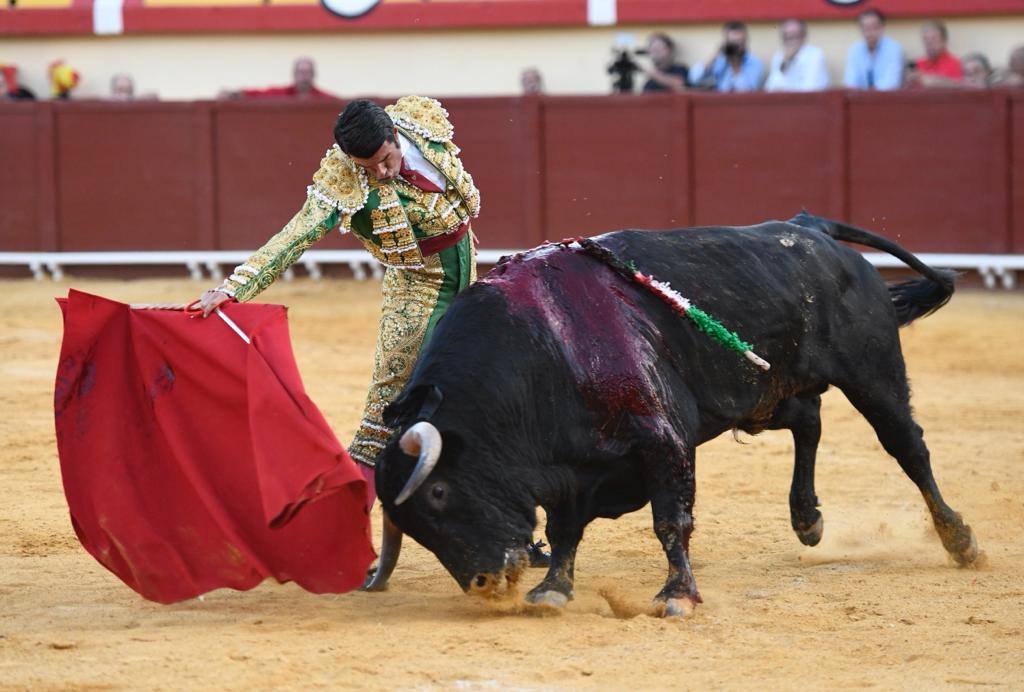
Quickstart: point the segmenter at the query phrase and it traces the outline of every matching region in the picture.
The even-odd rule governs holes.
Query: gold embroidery
[[[382,312],[374,361],[372,381],[367,397],[363,420],[348,451],[353,458],[365,464],[373,465],[381,449],[378,445],[390,438],[389,428],[384,424],[382,415],[385,407],[395,400],[411,374],[424,339],[444,281],[444,271],[438,254],[425,258],[423,269],[399,271],[389,268],[384,273]]]
[[[401,268],[417,268],[423,266],[423,259],[412,231],[412,225],[422,234],[428,237],[454,231],[479,212],[479,195],[470,176],[454,153],[457,149],[451,142],[445,143],[445,150],[441,152],[433,151],[426,138],[417,132],[406,130],[403,126],[402,131],[449,182],[442,193],[427,192],[400,179],[389,182],[382,182],[371,177],[368,184],[381,195],[378,208],[369,212],[374,235],[379,239],[380,247],[364,241],[367,248],[385,266]],[[393,204],[398,200],[402,203],[398,208]]]
[[[426,97],[412,95],[399,98],[396,103],[385,108],[395,125],[404,129],[409,130],[433,142],[450,142],[453,136],[454,129],[448,118],[448,112],[437,100]]]
[[[327,152],[314,176],[310,191],[323,201],[331,203],[344,214],[353,215],[366,205],[369,192],[369,185],[366,172],[358,166],[335,144]]]
[[[249,300],[272,283],[311,245],[330,230],[319,226],[337,209],[342,232],[350,232],[352,215],[367,212],[376,239],[360,238],[367,250],[380,262],[389,267],[404,269],[422,269],[425,262],[419,249],[413,227],[428,237],[454,231],[469,219],[479,214],[480,194],[458,157],[459,148],[451,141],[453,129],[446,110],[434,99],[408,95],[386,109],[395,123],[448,182],[443,193],[427,192],[401,181],[381,182],[368,175],[335,145],[328,150],[307,191],[307,202],[286,227],[236,270],[221,288],[241,300]],[[366,210],[370,188],[376,189],[380,200],[375,209]],[[442,145],[443,151],[434,151],[430,142]]]
[[[393,184],[384,184],[374,181],[379,195],[379,205],[370,211],[370,219],[374,234],[379,242],[380,246],[369,240],[364,240],[364,246],[379,261],[388,267],[403,268],[418,268],[423,266],[423,260],[412,227]]]
[[[322,238],[332,227],[337,214],[335,209],[314,195],[310,195],[303,206],[280,232],[276,234],[243,264],[238,266],[220,288],[242,302],[250,300],[270,285],[314,243]]]
[[[458,196],[454,195],[450,201],[444,194],[424,191],[401,180],[395,182],[395,187],[404,199],[404,210],[409,221],[423,234],[429,236],[454,231],[467,221],[470,216]]]
[[[450,142],[445,144],[444,152],[438,152],[425,145],[419,147],[425,158],[443,174],[466,207],[470,216],[475,218],[479,215],[480,207],[480,194],[475,185],[471,176],[463,167],[456,154],[457,148]],[[450,201],[454,196],[450,191],[447,196]]]

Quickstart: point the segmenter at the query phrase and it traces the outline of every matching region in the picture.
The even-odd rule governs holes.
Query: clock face
[[[351,19],[359,17],[367,13],[380,3],[380,0],[321,0],[321,4],[331,13],[344,18]]]

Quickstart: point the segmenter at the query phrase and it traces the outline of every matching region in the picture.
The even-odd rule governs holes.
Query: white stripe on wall
[[[588,24],[592,26],[604,26],[615,25],[617,21],[617,0],[588,0],[587,14]]]
[[[93,7],[93,30],[96,35],[112,35],[124,33],[123,20],[123,0],[94,0]]]

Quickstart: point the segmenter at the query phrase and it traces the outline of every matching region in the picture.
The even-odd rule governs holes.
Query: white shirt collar
[[[424,176],[441,190],[445,189],[447,182],[444,177],[433,164],[426,160],[415,144],[406,138],[403,134],[399,133],[398,138],[399,145],[402,153],[404,164],[409,168]]]

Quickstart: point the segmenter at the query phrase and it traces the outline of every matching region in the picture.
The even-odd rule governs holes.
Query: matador
[[[286,226],[235,270],[220,286],[204,293],[199,302],[206,315],[225,300],[249,301],[270,285],[312,245],[337,226],[342,233],[353,232],[373,257],[385,266],[382,309],[371,381],[361,422],[348,451],[351,457],[369,470],[394,432],[381,417],[385,407],[396,399],[412,371],[419,352],[455,295],[476,279],[474,240],[469,221],[480,213],[480,194],[461,162],[447,111],[434,99],[407,95],[385,109],[366,99],[352,101],[339,116],[334,131],[336,144],[327,151],[307,190],[306,202]]]

